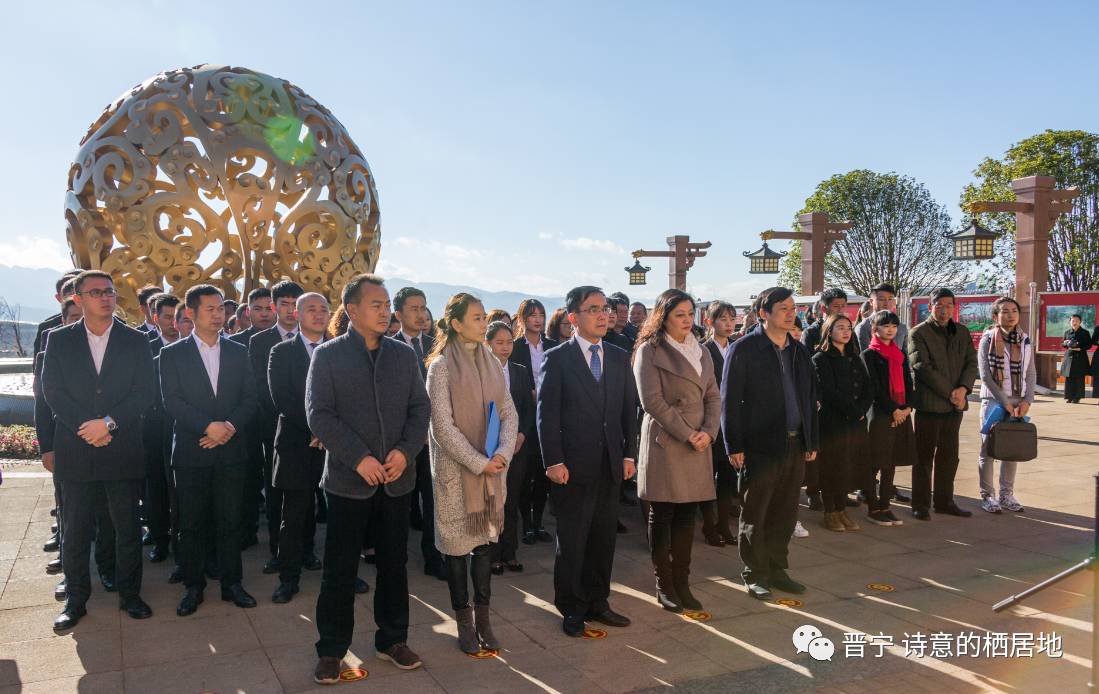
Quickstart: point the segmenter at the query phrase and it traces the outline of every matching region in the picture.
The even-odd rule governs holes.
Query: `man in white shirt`
[[[144,318],[143,323],[137,327],[138,331],[147,333],[151,336],[157,333],[157,326],[149,302],[151,298],[163,292],[163,288],[155,285],[149,285],[142,288],[138,293],[138,300],[140,308]]]

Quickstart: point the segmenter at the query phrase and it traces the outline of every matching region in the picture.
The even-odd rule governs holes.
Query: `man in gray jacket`
[[[360,551],[369,524],[374,534],[378,575],[374,603],[376,656],[406,670],[421,666],[420,658],[406,645],[408,627],[407,546],[411,492],[417,482],[414,461],[427,438],[431,407],[413,348],[384,336],[391,316],[391,301],[381,278],[366,273],[352,278],[343,289],[341,302],[351,322],[347,333],[315,348],[306,383],[306,411],[309,428],[328,451],[321,483],[329,500],[322,585],[316,609],[318,662],[313,679],[320,684],[338,683],[342,659],[351,644],[354,621],[354,586]]]

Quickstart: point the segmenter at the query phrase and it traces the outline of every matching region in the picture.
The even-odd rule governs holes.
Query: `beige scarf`
[[[508,395],[499,363],[486,346],[480,343],[464,343],[456,339],[447,344],[442,353],[446,359],[452,414],[456,426],[464,435],[473,448],[491,458],[495,451],[484,451],[489,405],[495,401],[498,415],[501,411],[500,404]],[[488,535],[491,527],[499,531],[504,521],[503,473],[493,475],[472,473],[465,465],[459,465],[468,533],[479,535]]]

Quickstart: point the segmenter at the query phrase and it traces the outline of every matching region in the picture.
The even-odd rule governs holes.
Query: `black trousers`
[[[102,575],[106,575],[113,578],[115,573],[116,553],[115,549],[116,537],[107,508],[105,495],[101,493],[96,495],[95,502],[95,525],[94,558],[97,570]],[[65,523],[62,481],[54,479],[59,545],[60,550],[59,555],[64,565],[64,549]]]
[[[552,484],[546,476],[540,445],[537,434],[533,434],[525,443],[524,447],[528,452],[525,473],[519,495],[519,509],[524,533],[542,528],[543,515]]]
[[[242,581],[241,542],[241,503],[247,470],[246,461],[220,463],[206,467],[175,467],[175,479],[180,511],[180,564],[184,572],[184,586],[204,588],[206,584],[205,573],[210,537],[215,545],[221,586],[225,588]]]
[[[805,473],[805,450],[799,435],[787,438],[787,447],[783,457],[771,459],[753,458],[747,461],[746,485],[739,527],[739,552],[745,567],[744,576],[766,583],[774,573],[788,569],[788,544],[796,524],[800,489]]]
[[[65,523],[65,536],[62,545],[62,559],[69,601],[83,606],[91,594],[91,582],[89,566],[92,542],[97,533],[96,510],[104,503],[114,529],[114,566],[98,565],[100,573],[113,574],[121,599],[137,596],[140,592],[142,575],[141,532],[139,505],[142,492],[142,480],[93,481],[87,482],[67,480],[63,484]],[[96,542],[106,544],[106,537],[99,537]]]
[[[422,516],[422,530],[420,542],[421,551],[425,567],[436,567],[443,561],[442,555],[436,547],[434,540],[435,535],[434,528],[435,521],[434,512],[433,481],[431,472],[429,448],[425,446],[416,457],[416,485],[412,493],[414,503],[417,499],[420,504]]]
[[[504,523],[498,542],[491,545],[491,562],[509,562],[515,560],[519,536],[519,511],[521,490],[526,480],[526,452],[529,446],[525,445],[513,457],[506,471],[506,497],[504,511]]]
[[[733,534],[730,527],[730,522],[739,499],[738,480],[737,472],[728,461],[723,452],[719,457],[715,455],[712,459],[716,491],[716,500],[698,503],[702,513],[704,531],[708,533],[716,532],[725,537],[732,538]]]
[[[270,461],[273,454],[273,444],[265,447],[264,443],[267,436],[262,423],[257,420],[248,425],[247,436],[248,457],[245,467],[245,475],[239,507],[241,514],[241,538],[257,534],[259,526],[259,509],[262,501],[266,507],[270,502],[264,499],[265,483],[264,471],[270,467]]]
[[[143,510],[149,534],[158,547],[167,547],[171,538],[171,519],[169,486],[162,444],[157,441],[155,446],[150,442],[146,442],[146,476],[143,500]]]
[[[452,608],[456,611],[470,607],[468,587],[471,578],[474,591],[474,604],[480,606],[490,605],[491,589],[491,562],[489,545],[485,544],[474,548],[469,555],[457,556],[445,555],[447,566],[447,578]]]
[[[557,543],[554,570],[555,605],[563,617],[583,617],[590,613],[601,613],[607,610],[617,532],[618,503],[621,480],[612,479],[608,463],[607,470],[591,482],[580,483],[571,480],[565,485],[552,484],[550,492],[557,511]]]
[[[304,556],[314,553],[314,539],[316,527],[314,488],[298,490],[279,489],[282,504],[280,517],[281,523],[277,552],[280,582],[297,583],[300,578]]]
[[[915,414],[914,423],[917,455],[912,474],[912,510],[928,511],[932,504],[932,487],[934,491],[934,506],[939,511],[953,502],[955,477],[959,462],[959,433],[964,413],[958,411],[944,414],[920,411]]]
[[[1084,398],[1086,394],[1085,380],[1086,374],[1070,376],[1065,378],[1064,391],[1064,400],[1076,400]]]
[[[651,501],[649,505],[648,523],[647,527],[652,561],[656,576],[663,581],[676,576],[685,576],[689,574],[696,515],[698,511],[698,502],[677,503]]]
[[[263,480],[265,505],[264,505],[267,524],[270,556],[274,557],[278,556],[280,537],[283,491],[273,486],[273,471],[274,441],[272,433],[271,438],[264,440]]]
[[[407,543],[409,524],[410,502],[408,494],[392,498],[383,490],[379,490],[369,499],[352,499],[331,494],[327,495],[328,511],[322,584],[316,607],[316,620],[319,636],[316,646],[317,656],[342,658],[350,647],[354,625],[354,588],[363,540],[368,528],[373,528],[377,575],[373,604],[374,617],[378,628],[375,634],[375,650],[382,651],[407,640],[409,617],[409,604],[407,570]]]

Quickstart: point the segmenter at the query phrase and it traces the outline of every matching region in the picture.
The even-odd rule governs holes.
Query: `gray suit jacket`
[[[306,386],[306,415],[310,430],[325,446],[327,454],[321,486],[330,493],[353,499],[370,498],[376,491],[376,486],[369,485],[354,469],[365,456],[372,455],[383,464],[388,453],[396,448],[404,454],[408,465],[401,477],[385,485],[387,495],[398,496],[409,493],[416,484],[416,457],[427,438],[430,419],[430,405],[418,361],[412,348],[391,338],[382,338],[377,355],[371,356],[361,336],[351,326],[347,333],[316,347],[310,364]]]

